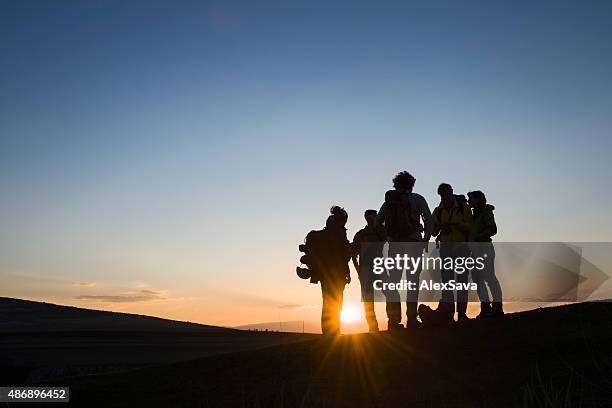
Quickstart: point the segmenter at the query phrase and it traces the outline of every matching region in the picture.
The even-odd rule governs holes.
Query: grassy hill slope
[[[612,303],[601,302],[570,305],[513,314],[498,320],[467,322],[450,327],[422,330],[391,335],[387,333],[348,335],[331,342],[314,340],[210,357],[112,375],[75,378],[57,384],[70,385],[73,402],[78,406],[151,406],[155,405],[213,407],[292,407],[296,406],[439,407],[604,407],[612,404]]]

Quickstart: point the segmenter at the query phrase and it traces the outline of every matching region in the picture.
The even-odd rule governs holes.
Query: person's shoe
[[[404,327],[401,323],[397,323],[393,324],[394,323],[389,323],[388,326],[388,331],[391,332],[398,332],[404,329]]]
[[[488,302],[481,302],[481,309],[479,315],[475,318],[479,319],[483,319],[491,317],[493,315],[493,311],[490,303]]]
[[[407,318],[406,329],[411,330],[418,329],[423,326],[421,326],[421,322],[416,319],[418,318],[414,317]]]
[[[325,332],[327,333],[323,333],[319,341],[323,344],[331,344],[335,342],[341,334],[338,332]]]
[[[499,316],[503,316],[504,314],[502,302],[493,302],[492,305],[492,316],[498,317]]]
[[[454,305],[447,303],[440,302],[437,309],[435,311],[439,321],[446,324],[454,323]]]
[[[472,320],[464,313],[459,313],[458,316],[457,322],[460,322]]]

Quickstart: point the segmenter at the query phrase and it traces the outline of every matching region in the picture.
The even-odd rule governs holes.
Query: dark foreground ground
[[[43,381],[103,373],[118,372],[194,359],[224,353],[256,349],[273,345],[297,342],[319,337],[307,334],[264,332],[251,332],[131,314],[92,310],[0,297],[0,385],[32,385]]]
[[[495,321],[472,321],[449,328],[431,329],[392,335],[386,333],[344,336],[329,344],[318,339],[214,356],[111,374],[57,379],[43,383],[71,386],[71,406],[98,407],[166,406],[171,407],[356,407],[608,407],[612,406],[612,303],[587,303],[514,314]]]

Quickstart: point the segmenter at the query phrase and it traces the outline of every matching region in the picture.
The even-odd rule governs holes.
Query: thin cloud
[[[302,306],[298,304],[286,304],[288,305],[283,305],[277,306],[277,309],[284,310],[296,310],[300,308]]]
[[[94,287],[96,284],[92,282],[73,282],[72,281],[71,286],[78,287]]]
[[[139,292],[143,294],[156,295],[162,295],[160,294],[162,293],[150,290],[149,290],[144,289]]]
[[[290,304],[285,304],[287,305],[283,305],[277,306],[277,309],[282,310],[305,310],[310,311],[314,310],[315,307],[311,305]]]
[[[74,299],[80,300],[84,300],[102,302],[121,303],[144,302],[146,301],[161,300],[165,299],[160,292],[153,291],[149,290],[142,290],[137,292],[115,295],[84,295],[78,296]]]

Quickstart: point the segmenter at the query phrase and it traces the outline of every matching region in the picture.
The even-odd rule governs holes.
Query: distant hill
[[[0,297],[0,333],[13,332],[70,331],[142,331],[177,330],[183,329],[193,331],[217,332],[232,331],[233,329],[187,322],[170,320],[166,319],[134,314],[87,309],[5,297]]]
[[[245,330],[272,331],[276,331],[300,333],[315,333],[320,334],[321,332],[320,321],[304,321],[300,320],[298,321],[266,322],[243,325],[234,327],[236,329]],[[368,327],[366,321],[360,321],[350,324],[342,323],[342,329],[343,333],[368,332]]]
[[[308,333],[321,333],[320,324],[319,322],[309,321],[303,321],[267,322],[248,324],[234,327],[235,329],[246,330],[271,331],[295,332],[299,333],[303,332]]]

